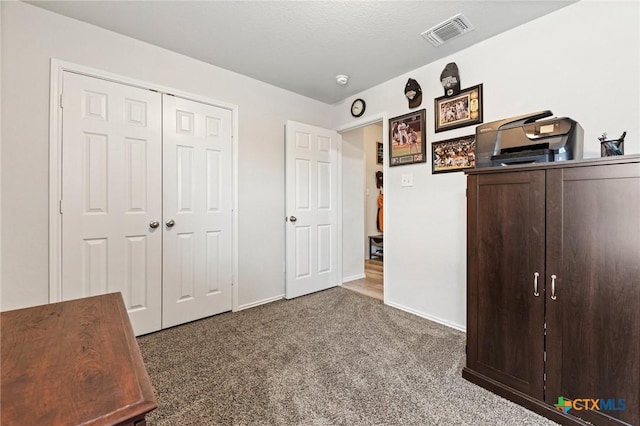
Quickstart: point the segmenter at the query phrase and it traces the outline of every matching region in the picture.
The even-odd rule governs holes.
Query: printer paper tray
[[[537,163],[550,162],[554,161],[554,154],[553,150],[547,149],[540,149],[536,150],[530,150],[494,155],[491,158],[493,166],[504,166],[514,164],[522,164]]]

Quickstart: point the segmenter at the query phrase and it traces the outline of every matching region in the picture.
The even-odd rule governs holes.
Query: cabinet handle
[[[556,300],[557,298],[556,294],[555,293],[555,289],[556,275],[551,275],[552,280],[551,285],[551,296],[550,296],[552,300]]]
[[[538,288],[538,280],[539,274],[540,273],[536,272],[534,274],[534,291],[533,295],[536,297],[540,296],[539,295]]]

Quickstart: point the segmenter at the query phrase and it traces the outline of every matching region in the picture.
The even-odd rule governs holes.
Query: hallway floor
[[[383,300],[383,262],[378,260],[369,260],[365,260],[365,272],[366,278],[361,279],[348,282],[342,285],[343,288],[357,292],[379,300]]]

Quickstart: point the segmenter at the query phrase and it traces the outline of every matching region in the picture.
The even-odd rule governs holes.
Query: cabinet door
[[[522,392],[539,399],[543,399],[544,347],[544,296],[541,279],[544,275],[545,223],[545,171],[525,171],[469,176],[468,181],[468,348],[467,367]],[[537,271],[539,275],[539,291],[534,295],[534,275]]]
[[[611,417],[635,425],[640,423],[640,165],[636,163],[548,170],[547,178],[547,256],[547,378],[546,403],[557,404],[559,396],[569,399],[600,399],[598,412],[591,403],[581,410],[572,408],[568,412],[596,424],[616,424]],[[555,275],[555,300],[551,298],[551,275]]]

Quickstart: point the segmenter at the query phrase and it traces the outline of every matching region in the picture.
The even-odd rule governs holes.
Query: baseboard
[[[366,278],[366,276],[363,272],[362,274],[360,274],[344,278],[343,277],[342,284],[353,281]]]
[[[269,298],[243,305],[239,306],[236,312],[247,309],[255,307],[269,303],[279,300],[284,299],[285,295],[284,294]]]
[[[432,321],[463,332],[466,332],[466,327],[462,326],[440,318],[430,315],[424,313],[404,306],[393,302],[386,301],[385,303],[387,305],[401,310]]]

